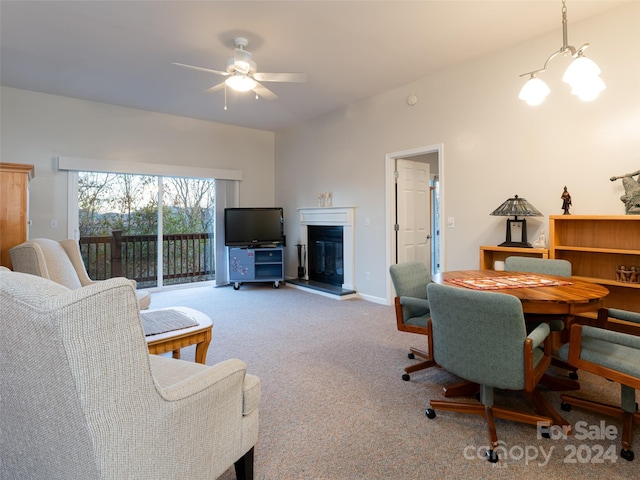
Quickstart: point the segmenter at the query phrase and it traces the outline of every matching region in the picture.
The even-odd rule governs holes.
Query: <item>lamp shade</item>
[[[544,81],[532,76],[525,84],[522,88],[519,94],[519,98],[525,101],[528,105],[533,106],[540,105],[545,99],[550,92],[548,85]]]
[[[598,76],[593,77],[588,77],[583,79],[579,82],[572,85],[571,93],[579,97],[583,101],[591,101],[598,97],[601,91],[603,91],[606,87],[605,82]]]
[[[601,71],[596,63],[588,58],[581,55],[572,61],[572,62],[566,70],[563,76],[562,81],[569,84],[572,87],[579,83],[584,79],[588,78],[597,77],[600,75]]]
[[[526,199],[518,197],[516,194],[513,198],[509,198],[491,213],[492,216],[543,216],[543,214],[530,204]]]

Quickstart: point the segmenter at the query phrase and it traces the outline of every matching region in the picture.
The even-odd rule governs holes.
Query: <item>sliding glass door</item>
[[[111,173],[82,172],[77,173],[78,234],[84,261],[91,277],[96,280],[118,276],[123,276],[137,280],[140,287],[150,287],[215,279],[214,221],[215,217],[215,181],[211,179],[202,179]]]

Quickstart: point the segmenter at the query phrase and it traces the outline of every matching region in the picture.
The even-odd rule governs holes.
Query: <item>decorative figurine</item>
[[[570,215],[569,209],[572,204],[571,197],[570,193],[568,191],[566,186],[564,186],[564,190],[561,196],[561,197],[563,201],[562,209],[564,210],[564,215]]]
[[[626,193],[619,198],[625,205],[626,214],[640,214],[640,170],[637,171],[620,176],[614,176],[609,179],[613,182],[618,179],[622,179],[622,183]],[[637,175],[636,179],[632,178]]]
[[[544,229],[542,229],[538,237],[531,245],[535,248],[545,248],[546,246],[546,239]]]

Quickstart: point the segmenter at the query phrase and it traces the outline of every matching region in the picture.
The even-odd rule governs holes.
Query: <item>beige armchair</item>
[[[74,290],[39,277],[0,269],[0,337],[2,393],[0,409],[0,478],[131,479],[216,479],[235,464],[238,479],[251,479],[253,475],[253,451],[258,435],[259,378],[246,373],[246,363],[233,358],[211,366],[148,354],[134,290],[130,282],[122,278],[115,278]]]
[[[81,257],[79,246],[75,240],[69,239],[58,242],[50,239],[39,238],[27,241],[12,248],[10,254],[14,271],[31,274],[52,280],[71,289],[76,289],[94,283],[89,277]],[[151,296],[149,292],[135,290],[141,310],[147,309],[151,301]],[[135,280],[129,280],[135,285]]]

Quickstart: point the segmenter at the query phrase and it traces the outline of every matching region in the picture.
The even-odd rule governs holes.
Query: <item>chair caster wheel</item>
[[[571,405],[569,403],[563,402],[561,404],[561,410],[568,412],[571,411]]]
[[[578,374],[575,372],[570,372],[568,376],[569,376],[570,379],[574,380],[578,380]]]
[[[633,461],[634,459],[634,453],[632,450],[628,450],[622,449],[624,450],[621,450],[620,456],[624,459],[628,461]]]
[[[490,463],[497,463],[499,460],[497,453],[493,450],[488,450],[485,454],[485,455]]]
[[[428,418],[430,419],[434,419],[436,416],[436,412],[432,408],[428,408],[425,413]]]
[[[402,380],[405,381],[409,381],[410,379],[410,375],[405,373],[405,374],[402,375]]]
[[[411,353],[410,353],[407,355],[409,359],[415,359],[415,354]]]

